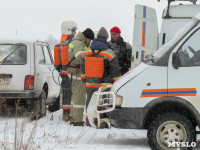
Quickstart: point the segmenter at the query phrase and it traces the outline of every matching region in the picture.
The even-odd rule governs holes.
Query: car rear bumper
[[[0,92],[0,98],[36,98],[40,96],[40,93],[36,92]]]

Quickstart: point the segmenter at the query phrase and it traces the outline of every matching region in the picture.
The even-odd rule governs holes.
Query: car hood
[[[111,91],[114,91],[112,92],[117,93],[120,88],[122,87],[128,82],[138,75],[144,71],[151,66],[144,63],[142,63],[135,68],[129,71],[116,81],[113,85],[111,89]]]

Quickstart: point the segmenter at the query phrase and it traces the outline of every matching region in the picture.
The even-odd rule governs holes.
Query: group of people
[[[87,116],[87,108],[91,99],[93,92],[97,91],[99,87],[111,85],[122,75],[126,73],[131,68],[131,64],[132,48],[126,41],[125,43],[121,35],[121,30],[116,26],[110,29],[111,40],[107,42],[109,35],[107,31],[104,27],[101,27],[97,34],[97,37],[95,37],[94,32],[89,28],[77,34],[76,35],[77,25],[75,22],[70,21],[66,21],[61,25],[62,35],[60,44],[56,45],[54,49],[54,57],[55,65],[56,69],[60,72],[62,79],[62,83],[61,83],[63,94],[63,120],[68,121],[75,126],[84,126],[83,117],[83,113],[85,108],[86,125],[89,126],[89,122]]]

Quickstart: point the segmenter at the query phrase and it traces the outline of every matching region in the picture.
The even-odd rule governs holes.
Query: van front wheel
[[[148,129],[147,135],[148,139],[148,142],[151,148],[155,150],[168,149],[173,149],[176,147],[180,147],[178,146],[185,147],[190,146],[191,149],[196,143],[196,134],[195,125],[191,124],[193,123],[183,115],[179,113],[173,113],[167,112],[169,113],[164,113],[157,116],[151,123]]]

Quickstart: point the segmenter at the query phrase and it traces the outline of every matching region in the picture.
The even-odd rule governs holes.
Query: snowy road
[[[125,130],[113,128],[109,129],[99,129],[99,130],[89,127],[75,127],[68,124],[70,123],[66,123],[61,120],[61,110],[49,114],[45,117],[37,121],[32,121],[19,117],[17,119],[13,118],[2,118],[0,122],[1,123],[0,132],[0,149],[12,149],[19,148],[23,149],[28,148],[28,150],[62,150],[66,149],[79,150],[110,150],[123,149],[127,150],[131,149],[138,150],[150,150],[147,140],[145,130]],[[199,145],[196,149],[200,149]]]

